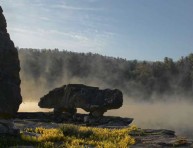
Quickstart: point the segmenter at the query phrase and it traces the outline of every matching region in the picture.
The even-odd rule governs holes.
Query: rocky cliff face
[[[0,5],[0,118],[4,118],[5,117],[14,115],[17,112],[22,101],[22,98],[20,92],[20,76],[19,78],[20,65],[18,57],[18,52],[14,45],[13,40],[12,42],[8,33],[7,32],[7,28],[6,30],[7,25],[5,17],[4,17],[2,9]]]

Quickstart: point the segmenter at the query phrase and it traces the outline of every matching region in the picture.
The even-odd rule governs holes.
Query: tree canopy
[[[88,85],[92,85],[106,88],[107,87],[121,89],[124,93],[126,95],[135,99],[142,99],[149,100],[153,97],[159,96],[160,98],[171,95],[179,95],[191,98],[193,91],[193,54],[188,55],[187,57],[183,57],[177,61],[173,61],[172,59],[167,57],[162,61],[154,61],[156,62],[146,61],[128,60],[120,58],[109,57],[91,53],[79,53],[64,51],[59,51],[58,49],[52,50],[48,50],[44,49],[40,50],[32,49],[19,49],[19,53],[21,68],[21,74],[23,93],[25,98],[30,98],[25,91],[30,91],[33,93],[34,99],[36,99],[51,89],[69,83],[82,83]]]

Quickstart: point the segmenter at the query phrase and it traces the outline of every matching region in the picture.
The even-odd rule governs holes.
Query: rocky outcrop
[[[136,131],[134,131],[129,134],[136,139],[136,144],[132,146],[129,147],[133,148],[169,148],[177,147],[186,148],[192,148],[193,146],[193,141],[184,137],[176,136],[174,131],[163,129],[139,129]]]
[[[22,98],[20,92],[20,76],[19,78],[20,65],[18,57],[18,52],[16,48],[15,49],[14,44],[11,40],[6,28],[7,26],[6,20],[3,14],[3,11],[0,5],[0,118],[6,118],[12,116],[17,112],[22,101]]]
[[[176,147],[185,148],[189,148],[193,147],[193,142],[192,138],[190,139],[176,135],[174,131],[169,130],[165,129],[144,129],[138,128],[138,129],[129,133],[135,140],[137,142],[133,145],[128,147],[135,148],[171,148]],[[76,114],[75,116],[68,118],[66,118],[65,113],[62,113],[64,116],[60,118],[61,122],[66,124],[67,123],[84,126],[88,126],[104,128],[114,128],[118,129],[124,128],[129,126],[129,124],[134,120],[131,118],[126,118],[110,116],[104,116],[101,118],[94,118],[89,116],[85,114]],[[40,112],[30,113],[21,112],[23,113],[17,113],[17,119],[14,120],[14,124],[16,128],[20,129],[23,134],[30,136],[38,136],[37,133],[25,133],[24,130],[28,128],[33,129],[37,127],[42,127],[50,129],[51,128],[59,128],[63,124],[54,122],[54,114],[50,112],[44,113]]]
[[[5,135],[11,135],[18,136],[20,134],[20,130],[15,128],[14,126],[14,122],[12,120],[8,120],[0,119],[0,136]]]
[[[108,110],[111,109],[116,109],[121,107],[123,102],[123,96],[121,91],[117,89],[113,90],[107,89],[101,90],[97,87],[85,86],[87,85],[79,84],[69,84],[63,86],[59,88],[57,88],[51,91],[46,95],[41,98],[40,97],[40,101],[38,105],[42,108],[54,108],[54,113],[59,114],[64,111],[69,113],[73,115],[74,114],[76,113],[76,108],[81,108],[86,111],[91,113],[89,114],[96,117],[101,116]]]
[[[130,125],[132,123],[133,119],[134,118],[124,118],[120,117],[112,116],[95,117],[89,116],[86,114],[82,114],[78,113],[73,116],[68,116],[68,114],[66,113],[61,113],[61,115],[56,118],[52,112],[20,112],[18,113],[17,113],[15,121],[19,120],[23,120],[33,122],[43,122],[46,124],[44,125],[45,127],[47,123],[66,123],[80,125],[93,126],[97,127],[112,128],[116,127],[114,128],[126,127]]]

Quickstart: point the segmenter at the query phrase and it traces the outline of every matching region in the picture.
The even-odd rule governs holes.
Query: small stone
[[[89,116],[84,116],[84,123],[88,123],[89,121]]]

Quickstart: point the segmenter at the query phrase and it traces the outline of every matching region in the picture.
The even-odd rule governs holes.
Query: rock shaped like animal
[[[63,86],[59,88],[57,88],[51,91],[46,95],[41,98],[40,97],[40,101],[38,105],[42,108],[54,108],[54,113],[58,113],[67,112],[72,114],[72,115],[76,113],[76,108],[81,108],[87,112],[89,112],[93,116],[101,116],[108,110],[113,109],[117,109],[121,107],[123,103],[123,95],[121,91],[117,89],[113,90],[107,89],[101,90],[97,87],[85,86],[87,85],[79,84],[69,84]]]

